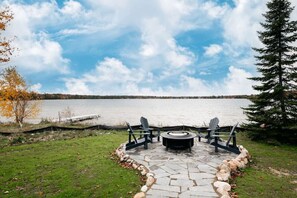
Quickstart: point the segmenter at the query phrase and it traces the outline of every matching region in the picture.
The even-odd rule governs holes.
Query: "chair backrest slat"
[[[237,126],[239,123],[237,123],[234,125],[233,126],[230,132],[228,140],[226,143],[226,145],[229,145],[230,142],[232,137],[234,136],[235,130]]]
[[[149,128],[149,124],[147,119],[143,117],[141,117],[140,120],[143,130],[148,131]]]
[[[214,136],[215,131],[218,129],[219,119],[216,117],[210,120],[208,131],[209,129],[210,131],[210,138],[213,134]]]
[[[128,122],[126,122],[126,124],[128,128],[129,132],[129,136],[132,136],[135,142],[136,144],[137,142],[137,138],[135,136],[134,132],[132,128]]]
[[[209,129],[212,130],[216,130],[218,126],[219,122],[219,120],[216,116],[215,118],[211,119],[209,125]]]

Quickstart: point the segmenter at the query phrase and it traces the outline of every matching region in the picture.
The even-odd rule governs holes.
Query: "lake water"
[[[176,125],[180,125],[203,126],[209,123],[209,120],[214,117],[218,117],[220,121],[220,125],[232,125],[237,122],[241,123],[245,121],[246,117],[243,113],[242,107],[247,107],[250,103],[250,101],[246,99],[97,99],[90,100],[84,99],[80,100],[44,100],[41,105],[41,112],[38,118],[29,121],[35,123],[39,122],[41,118],[56,119],[58,118],[58,112],[62,112],[68,107],[70,108],[72,113],[76,115],[98,114],[102,117],[91,121],[95,124],[117,125],[126,123],[126,121],[133,125],[141,123],[139,122],[141,116],[146,117],[151,125],[161,126]]]

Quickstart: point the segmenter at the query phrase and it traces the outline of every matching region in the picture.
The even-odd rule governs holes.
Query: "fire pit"
[[[184,149],[188,148],[190,152],[191,150],[191,148],[194,144],[194,138],[197,136],[195,135],[197,134],[186,131],[171,131],[167,132],[161,133],[162,141],[164,146],[166,146],[166,150],[168,150],[168,148],[175,149]]]

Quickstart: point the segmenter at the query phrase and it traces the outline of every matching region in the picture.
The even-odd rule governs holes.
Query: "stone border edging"
[[[119,158],[121,163],[123,163],[125,162],[129,164],[134,169],[139,171],[140,172],[142,176],[146,176],[146,184],[141,187],[140,192],[138,192],[135,196],[134,194],[134,198],[144,198],[146,197],[146,193],[156,181],[156,178],[155,178],[153,173],[150,173],[148,168],[134,160],[130,158],[130,156],[125,153],[125,144],[121,144],[116,150],[116,154]]]
[[[249,150],[245,149],[242,145],[238,147],[241,153],[235,158],[230,160],[224,160],[222,164],[218,166],[218,170],[216,174],[216,177],[218,181],[214,182],[213,184],[216,190],[220,195],[221,193],[221,198],[231,198],[230,193],[231,189],[231,185],[229,184],[229,180],[231,177],[232,172],[236,172],[237,170],[241,168],[245,168],[246,166],[249,162],[251,158],[251,156],[248,151]]]

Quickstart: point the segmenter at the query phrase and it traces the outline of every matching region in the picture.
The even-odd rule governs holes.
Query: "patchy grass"
[[[1,137],[0,142],[2,145],[0,152],[0,162],[1,166],[0,173],[0,197],[130,197],[138,191],[142,184],[140,177],[137,172],[120,167],[111,154],[119,144],[127,140],[127,135],[122,133],[116,132],[94,131],[90,132],[86,131],[77,133],[73,132],[54,133],[40,134],[21,136],[23,141],[15,142],[19,145],[7,146],[12,144],[13,138],[9,137]],[[44,136],[51,136],[46,139],[38,139]],[[54,139],[57,141],[48,141]]]
[[[235,190],[240,198],[261,197],[273,198],[286,197],[290,198],[293,197],[297,197],[297,146],[287,145],[271,145],[269,144],[251,141],[246,135],[242,134],[238,136],[238,142],[246,147],[252,155],[253,161],[250,167],[245,169],[243,176],[236,179],[237,188]]]

